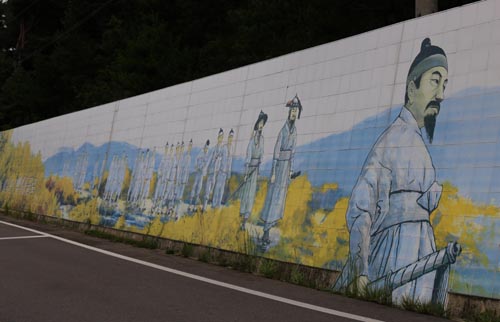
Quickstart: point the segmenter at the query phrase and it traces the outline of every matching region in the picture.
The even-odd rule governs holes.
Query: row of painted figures
[[[376,141],[366,159],[351,196],[346,214],[347,226],[350,234],[349,255],[344,268],[333,288],[342,291],[379,287],[390,290],[394,301],[399,302],[405,298],[426,302],[445,303],[449,267],[460,253],[460,246],[454,242],[444,249],[437,250],[429,215],[438,207],[442,188],[436,180],[436,172],[426,144],[432,144],[433,135],[448,79],[448,62],[445,52],[439,47],[432,45],[427,37],[422,43],[419,53],[412,62],[407,76],[405,102],[399,115]],[[268,181],[266,198],[260,216],[264,229],[260,241],[264,248],[271,243],[270,231],[283,216],[289,182],[301,173],[292,169],[297,136],[295,124],[302,112],[302,105],[297,95],[287,103],[288,117],[280,131],[274,148],[271,171]],[[217,145],[209,151],[209,140],[196,158],[194,181],[189,197],[189,212],[200,206],[203,211],[210,201],[213,208],[221,207],[225,187],[230,174],[231,158],[232,130],[229,135],[227,144],[223,145],[223,129],[217,137]],[[172,145],[168,154],[172,157],[164,159],[158,171],[157,185],[152,206],[172,208],[182,195],[187,182],[189,161],[192,141],[185,152],[180,144],[174,153]],[[243,230],[252,211],[257,189],[257,181],[264,150],[263,129],[267,121],[267,115],[260,111],[247,150],[243,182],[225,198],[238,196],[240,200],[240,212]],[[128,198],[132,203],[147,197],[154,161],[154,154],[150,151],[140,154],[136,162]],[[199,198],[204,184],[205,189],[203,200]]]
[[[268,118],[267,114],[261,111],[255,124],[247,149],[243,182],[233,191],[225,194],[227,183],[231,174],[232,160],[232,146],[234,131],[230,130],[226,144],[224,144],[224,132],[221,128],[218,133],[216,145],[210,149],[210,140],[207,140],[195,159],[193,173],[193,181],[187,204],[187,212],[192,213],[198,210],[205,211],[209,206],[213,209],[219,208],[233,198],[239,197],[240,201],[241,226],[243,230],[252,211],[257,189],[257,181],[264,151],[264,137],[262,133]],[[174,214],[181,203],[190,174],[191,152],[193,145],[192,139],[185,149],[184,141],[176,146],[167,144],[157,171],[156,183],[149,205],[147,204],[155,165],[155,150],[139,151],[135,161],[127,195],[129,205],[145,210],[149,208],[152,213],[161,213]],[[292,165],[297,135],[295,124],[303,109],[300,100],[297,95],[287,103],[288,117],[279,133],[274,150],[271,172],[266,199],[260,218],[264,224],[263,244],[270,244],[269,231],[283,216],[287,192],[290,181],[301,173],[293,171]],[[128,161],[125,153],[122,157],[114,156],[109,169],[103,196],[104,200],[110,203],[117,203],[120,198]],[[81,178],[79,171],[74,177]]]

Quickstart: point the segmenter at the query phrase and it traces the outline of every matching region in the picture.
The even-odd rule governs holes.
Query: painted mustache
[[[437,114],[439,114],[440,110],[440,102],[436,101],[430,101],[427,105],[425,109],[426,111],[431,108],[435,108],[437,110]]]

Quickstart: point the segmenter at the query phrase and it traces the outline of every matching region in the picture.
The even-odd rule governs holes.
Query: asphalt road
[[[0,215],[0,322],[53,322],[90,321],[94,322],[159,321],[253,321],[388,321],[448,321],[442,319],[348,298],[252,275],[172,255],[165,255],[161,250],[147,250],[107,241],[51,226],[15,220]],[[37,232],[24,230],[7,224],[7,222],[38,230]]]

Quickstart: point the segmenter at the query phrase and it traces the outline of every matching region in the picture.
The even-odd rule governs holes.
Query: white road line
[[[42,238],[46,238],[51,236],[41,235],[36,235],[34,236],[25,236],[7,237],[0,237],[0,241],[3,240],[10,240],[25,239]]]
[[[383,321],[331,309],[293,300],[246,288],[196,275],[148,262],[122,255],[94,247],[80,243],[57,236],[49,234],[25,227],[2,221],[0,223],[10,226],[40,234],[70,244],[77,246],[103,254],[156,269],[185,277],[211,284],[249,294],[303,308],[345,318],[363,322],[383,322]]]

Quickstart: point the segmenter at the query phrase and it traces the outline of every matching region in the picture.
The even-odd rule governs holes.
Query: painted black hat
[[[267,123],[268,115],[261,110],[259,114],[258,118],[254,126],[254,130],[257,130],[258,124],[262,121],[264,121],[264,126]]]
[[[448,67],[447,59],[446,55],[443,49],[437,46],[431,45],[431,41],[429,38],[425,38],[421,44],[421,48],[419,54],[415,58],[410,67],[407,78],[407,85],[412,81],[414,81],[424,73],[428,70],[435,67],[444,67],[447,71]]]
[[[289,107],[289,109],[294,108],[298,108],[299,110],[298,119],[300,119],[300,117],[302,110],[303,109],[299,98],[298,97],[297,93],[294,98],[286,103],[286,107]]]

